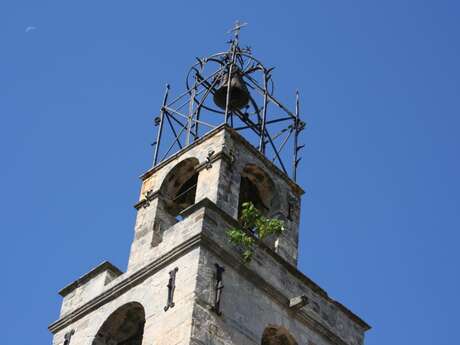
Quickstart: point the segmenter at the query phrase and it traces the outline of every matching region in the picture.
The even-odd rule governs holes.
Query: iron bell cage
[[[228,51],[217,53],[204,58],[197,58],[197,62],[189,69],[186,79],[186,90],[170,101],[170,86],[167,84],[159,115],[155,117],[154,122],[157,131],[154,149],[153,166],[157,165],[179,150],[183,149],[208,132],[225,123],[242,134],[250,143],[295,181],[297,176],[296,172],[300,159],[300,150],[305,146],[299,144],[299,134],[305,129],[305,123],[300,119],[299,92],[295,95],[295,110],[291,111],[274,96],[273,68],[268,68],[253,56],[251,48],[242,48],[239,44],[239,29],[243,26],[237,23],[232,31],[234,35],[230,41]]]

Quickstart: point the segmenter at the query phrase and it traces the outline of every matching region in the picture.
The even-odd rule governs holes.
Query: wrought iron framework
[[[203,58],[197,58],[197,62],[190,68],[186,78],[186,90],[170,101],[170,86],[167,84],[159,115],[154,120],[157,131],[154,147],[153,165],[155,166],[173,154],[177,149],[181,150],[211,130],[223,124],[227,124],[237,131],[244,132],[243,136],[261,152],[295,181],[297,168],[300,160],[300,150],[305,146],[299,144],[299,135],[305,127],[305,123],[300,119],[300,108],[299,91],[295,97],[295,110],[291,111],[274,96],[273,68],[267,68],[253,55],[250,47],[241,48],[239,42],[239,31],[245,24],[236,23],[232,31],[233,37],[229,42],[229,50]],[[231,96],[235,89],[231,84],[231,75],[238,73],[249,93],[249,103],[240,109],[232,107]],[[221,87],[225,87],[226,97],[224,105],[217,106],[213,98]],[[286,160],[291,160],[291,173],[288,172]],[[286,157],[285,150],[291,149],[292,157]]]

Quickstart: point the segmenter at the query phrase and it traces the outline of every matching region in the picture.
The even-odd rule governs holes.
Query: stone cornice
[[[138,210],[143,207],[148,207],[150,204],[150,202],[159,197],[160,193],[160,190],[156,190],[158,191],[149,192],[145,195],[143,199],[134,204],[134,208]]]
[[[270,297],[275,302],[288,312],[290,315],[317,332],[328,340],[337,345],[348,345],[347,343],[326,327],[303,310],[299,310],[293,311],[289,306],[289,298],[282,293],[265,280],[253,270],[250,269],[240,261],[224,250],[215,242],[207,236],[203,236],[203,245],[223,261],[234,269],[245,278]]]
[[[369,330],[371,327],[362,319],[340,303],[331,298],[324,289],[323,289],[294,266],[288,262],[282,257],[269,247],[249,233],[248,235],[253,236],[256,240],[257,245],[259,246],[261,250],[272,257],[286,269],[290,273],[309,287],[312,291],[336,306],[340,310],[351,319],[360,325],[365,330]],[[185,217],[203,207],[208,208],[219,214],[230,226],[240,226],[239,222],[219,207],[209,199],[206,198],[184,210],[181,214]]]
[[[213,163],[221,159],[225,160],[226,162],[231,163],[232,159],[225,151],[221,151],[217,153],[210,156],[208,161],[201,163],[195,167],[195,171],[199,172],[210,167]],[[135,209],[139,210],[140,208],[149,206],[149,203],[160,196],[161,193],[159,189],[158,190],[149,192],[143,196],[145,197],[133,205]]]
[[[51,324],[48,328],[53,334],[66,327],[76,320],[95,310],[102,305],[114,299],[133,287],[137,285],[159,270],[178,259],[198,246],[201,240],[201,233],[190,238],[173,249],[169,252],[128,276],[127,277],[99,295]]]
[[[279,304],[285,306],[289,311],[289,297],[284,295],[256,273],[245,266],[242,261],[237,259],[226,250],[218,245],[203,232],[191,237],[162,256],[121,280],[99,295],[53,323],[48,328],[53,334],[66,327],[76,320],[95,310],[104,304],[114,299],[140,283],[156,272],[184,255],[200,245],[205,246],[229,263],[251,281],[256,281],[257,286],[275,299]],[[307,285],[311,290],[335,305],[345,314],[365,330],[370,330],[370,326],[357,316],[339,303],[331,299],[324,290],[276,253],[258,240],[257,245],[266,253],[271,256],[293,275]],[[326,327],[303,311],[299,311],[293,315],[315,329],[337,345],[346,345],[342,340]],[[184,218],[203,208],[208,208],[218,213],[231,225],[239,225],[236,220],[208,199],[203,199],[182,212]]]
[[[141,180],[144,180],[152,175],[170,162],[177,158],[181,155],[217,134],[223,130],[225,130],[229,132],[233,138],[239,142],[253,154],[258,157],[261,161],[269,170],[274,172],[287,183],[298,196],[304,194],[304,190],[285,173],[260,152],[240,134],[235,130],[226,124],[222,124],[209,132],[188,146],[179,151],[167,159],[163,161],[140,176]],[[211,157],[214,161],[221,158],[229,158],[228,155],[222,156],[217,156],[221,153],[216,153],[217,158]]]
[[[207,133],[189,145],[178,151],[178,152],[156,165],[140,176],[140,180],[144,180],[152,175],[170,162],[174,160],[186,152],[197,146],[208,139],[212,137],[218,133],[224,128],[229,126],[222,124]]]
[[[224,159],[228,163],[232,164],[232,159],[225,151],[221,151],[219,152],[211,155],[208,160],[199,164],[195,169],[198,172],[202,171],[202,170],[210,168],[214,162],[219,161],[217,160]]]
[[[120,276],[123,272],[115,266],[108,261],[104,261],[99,265],[94,268],[76,280],[59,291],[59,294],[64,297],[73,290],[80,286],[85,284],[93,278],[103,272],[108,271],[112,272],[116,276]]]

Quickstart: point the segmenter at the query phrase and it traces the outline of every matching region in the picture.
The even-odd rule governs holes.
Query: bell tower
[[[365,332],[371,327],[340,303],[334,300],[319,286],[297,269],[300,202],[304,190],[295,182],[300,152],[299,135],[305,126],[300,118],[299,97],[297,92],[293,112],[275,97],[272,71],[255,58],[249,47],[241,48],[238,31],[246,24],[237,23],[231,31],[233,35],[227,51],[201,58],[191,67],[186,79],[186,90],[171,98],[171,88],[167,86],[159,113],[154,122],[157,128],[152,167],[143,174],[139,200],[135,205],[137,215],[127,270],[123,272],[108,262],[104,262],[58,292],[63,298],[59,319],[49,326],[55,345],[231,345],[235,344],[256,345],[363,345]],[[263,216],[282,220],[285,229],[281,234],[260,240],[254,233],[248,232],[255,242],[254,255],[249,263],[242,259],[242,247],[229,241],[227,229],[241,226],[239,220],[244,202],[251,202]]]

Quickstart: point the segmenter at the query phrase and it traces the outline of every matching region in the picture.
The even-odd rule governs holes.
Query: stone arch
[[[171,215],[175,217],[184,209],[194,204],[195,200],[198,177],[198,173],[195,168],[197,167],[199,163],[198,158],[188,158],[180,162],[168,172],[161,185],[160,190],[160,196],[164,203],[165,209]]]
[[[163,232],[174,225],[180,218],[180,212],[195,203],[196,189],[197,187],[198,173],[195,169],[199,163],[198,159],[193,157],[185,159],[180,162],[169,171],[163,180],[159,190],[159,194],[157,210],[153,226],[152,246],[158,245],[162,240]]]
[[[253,203],[256,208],[264,215],[271,215],[278,210],[280,204],[276,187],[273,181],[266,172],[255,164],[247,164],[243,169],[241,174],[238,209],[238,219],[241,213],[241,208],[244,203],[249,201]]]
[[[265,329],[262,335],[261,345],[299,345],[295,339],[285,327],[273,325],[268,325]]]
[[[134,302],[130,302],[120,307],[109,316],[99,329],[94,338],[92,345],[141,345],[143,336],[145,320],[145,312],[143,307],[140,303]]]

